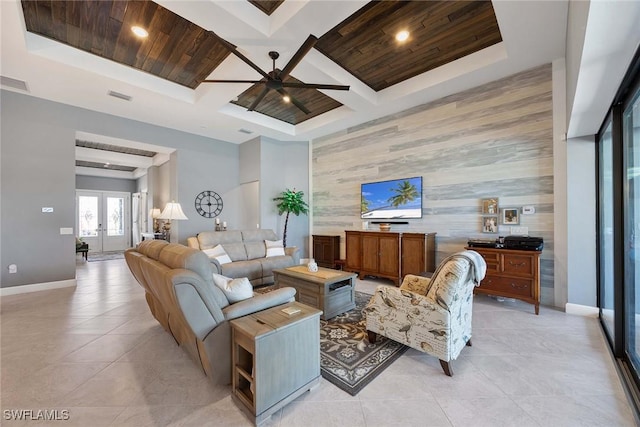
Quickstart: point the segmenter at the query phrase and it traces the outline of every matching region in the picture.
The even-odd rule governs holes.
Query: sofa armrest
[[[294,301],[296,290],[291,287],[284,287],[262,294],[254,294],[254,297],[229,305],[222,310],[224,315],[227,320],[230,320],[250,314],[283,304]]]
[[[217,259],[213,258],[209,258],[210,260],[211,265],[212,269],[212,272],[216,274],[222,274],[222,269],[221,265]]]
[[[295,246],[291,246],[293,247],[286,247],[285,250],[285,254],[292,257],[294,261],[294,265],[299,265],[300,263],[300,254],[299,249]]]
[[[197,237],[193,236],[187,238],[187,246],[193,248],[200,250],[200,246]]]

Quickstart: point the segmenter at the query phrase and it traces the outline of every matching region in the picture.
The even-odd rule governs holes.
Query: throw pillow
[[[219,244],[213,248],[203,250],[208,257],[216,259],[221,265],[232,262],[230,258],[222,246]]]
[[[280,256],[284,256],[285,254],[284,248],[282,240],[273,241],[265,240],[266,252],[266,257]]]
[[[231,304],[253,297],[253,287],[247,277],[234,279],[221,275],[213,273],[213,280],[216,286],[218,286],[223,292]]]

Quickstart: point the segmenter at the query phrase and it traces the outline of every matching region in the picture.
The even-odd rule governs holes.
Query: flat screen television
[[[407,178],[361,184],[361,219],[399,219],[422,218],[422,177]]]

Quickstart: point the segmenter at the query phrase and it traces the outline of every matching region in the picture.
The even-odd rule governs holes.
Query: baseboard
[[[596,307],[582,305],[570,303],[566,303],[565,308],[565,312],[568,314],[579,315],[589,317],[599,317],[599,309]]]
[[[21,285],[3,288],[0,288],[0,297],[5,296],[26,293],[48,290],[57,289],[76,286],[76,279],[70,279],[61,281],[41,283],[37,284]]]

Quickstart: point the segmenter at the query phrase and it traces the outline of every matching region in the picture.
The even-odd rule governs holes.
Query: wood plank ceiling
[[[502,41],[491,1],[371,1],[321,37],[314,47],[377,92],[384,89]],[[195,90],[231,53],[211,33],[151,1],[97,0],[73,1],[49,0],[21,0],[27,30],[110,60],[133,67]],[[285,104],[276,92],[271,91],[255,110],[261,113],[295,125],[341,106],[339,102],[314,89],[290,89],[291,95],[310,110],[311,114],[304,114],[292,104]],[[234,104],[247,108],[265,85],[257,84],[240,94]],[[285,0],[268,1],[249,1],[269,15]],[[150,33],[147,39],[139,39],[130,31],[133,25],[143,26]],[[410,32],[409,39],[401,45],[395,39],[395,34],[402,28]]]
[[[262,11],[265,14],[270,16],[285,0],[247,0],[252,4]]]
[[[192,89],[196,88],[230,53],[217,39],[202,28],[151,1],[86,0],[82,1],[36,0],[22,0],[22,5],[27,30],[110,60],[133,67]],[[130,28],[135,25],[145,28],[150,35],[146,38],[137,38]]]
[[[502,41],[491,1],[372,1],[321,37],[314,47],[376,91],[381,90]],[[411,37],[404,43],[398,43],[394,36],[401,30],[409,31]]]
[[[259,103],[255,110],[260,113],[270,116],[294,125],[314,117],[343,105],[332,98],[327,96],[315,89],[299,88],[287,88],[287,92],[294,98],[305,106],[311,112],[307,115],[291,103],[285,103],[282,99],[282,95],[277,92],[272,90],[268,92],[264,99]],[[260,84],[255,84],[238,96],[238,100],[231,103],[248,108],[264,89],[264,85]],[[290,76],[284,79],[284,82],[289,82],[302,83],[298,80]]]

